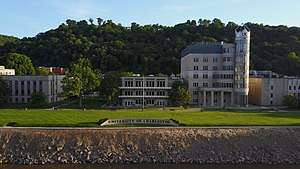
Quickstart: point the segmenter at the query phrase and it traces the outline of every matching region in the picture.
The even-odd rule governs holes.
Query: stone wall
[[[15,129],[4,128],[0,130],[0,164],[56,164],[67,163],[71,164],[88,163],[149,163],[186,163],[209,164],[300,164],[300,129],[296,128],[264,128],[250,129],[246,128],[242,129],[196,129],[190,128],[156,129],[83,129],[79,130],[69,129]]]

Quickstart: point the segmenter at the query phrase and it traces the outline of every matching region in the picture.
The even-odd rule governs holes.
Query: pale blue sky
[[[208,19],[219,18],[224,22],[233,21],[239,24],[247,22],[261,23],[273,25],[277,25],[300,26],[300,0],[2,0],[0,4],[0,34],[12,35],[18,37],[35,36],[37,33],[56,28],[68,18],[78,20],[101,17],[106,20],[110,19],[123,25],[130,25],[130,23],[135,22],[142,24],[153,24],[158,23],[164,25],[173,25],[191,19],[197,20],[200,18]]]

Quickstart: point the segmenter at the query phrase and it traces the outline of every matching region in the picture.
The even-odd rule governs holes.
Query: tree
[[[45,67],[38,67],[38,69],[37,67],[35,71],[37,75],[45,76],[53,74],[53,73],[49,71],[50,70]]]
[[[286,96],[284,96],[283,103],[283,105],[287,106],[291,108],[295,108],[299,106],[299,101],[296,96],[290,95]]]
[[[295,52],[289,52],[288,56],[288,60],[291,62],[295,63],[300,64],[300,57],[298,56],[297,55]]]
[[[170,101],[172,105],[177,106],[187,106],[191,98],[191,96],[187,88],[185,83],[180,81],[177,81],[172,84],[172,88],[170,92]]]
[[[9,88],[7,84],[4,80],[1,79],[1,76],[0,78],[0,105],[6,103],[7,103],[9,95]]]
[[[229,22],[225,25],[221,20],[217,19],[212,20],[199,19],[198,25],[192,20],[172,26],[154,25],[141,25],[138,23],[132,23],[131,27],[126,27],[111,21],[103,21],[101,18],[97,18],[92,26],[89,21],[82,21],[68,20],[57,28],[39,34],[32,38],[24,38],[14,41],[4,41],[3,45],[0,50],[0,63],[5,63],[4,56],[12,52],[25,54],[31,58],[34,65],[69,67],[73,61],[84,56],[90,60],[95,69],[100,69],[102,73],[114,71],[126,71],[144,74],[154,74],[161,73],[165,74],[180,73],[180,69],[181,51],[187,46],[195,42],[218,42],[223,41],[227,43],[234,43],[235,38],[234,36],[237,23]],[[300,69],[299,57],[300,53],[300,27],[273,26],[251,23],[246,23],[251,31],[251,68],[258,70],[265,70],[269,68],[271,71],[292,76],[300,76],[300,71],[294,71]],[[288,57],[289,52],[294,52],[289,58]],[[1,35],[0,37],[0,46],[1,44]]]
[[[5,56],[6,62],[6,67],[8,68],[15,69],[16,75],[31,75],[35,74],[35,70],[32,63],[30,58],[27,56],[22,54],[16,53],[9,53]]]
[[[31,100],[30,104],[33,106],[42,106],[46,104],[47,104],[47,102],[45,94],[41,92],[33,92],[31,95]]]
[[[75,62],[71,65],[70,71],[68,75],[62,80],[63,85],[64,95],[68,97],[72,97],[73,96],[77,97],[80,96],[80,105],[81,107],[82,97],[90,92],[91,92],[98,87],[99,87],[101,80],[101,75],[98,71],[93,69],[91,63],[88,59],[84,58],[80,58]]]
[[[100,93],[108,105],[109,104],[113,104],[117,103],[119,94],[120,92],[119,87],[121,84],[121,77],[131,76],[133,74],[129,72],[110,72],[106,74],[105,74],[102,82],[100,86]]]

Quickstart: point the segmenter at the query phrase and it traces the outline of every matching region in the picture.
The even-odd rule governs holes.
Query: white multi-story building
[[[0,76],[11,76],[15,75],[15,69],[6,69],[5,66],[0,66]]]
[[[166,106],[168,105],[169,93],[173,81],[181,80],[179,79],[181,78],[162,76],[148,76],[142,77],[138,75],[134,75],[136,76],[125,77],[121,77],[122,85],[119,87],[121,91],[121,96],[120,94],[119,98],[121,101],[122,106],[127,107],[161,107]]]
[[[279,106],[283,105],[283,101],[285,96],[290,95],[297,97],[299,101],[300,99],[300,78],[295,77],[281,76],[269,71],[259,71],[259,73],[250,76],[249,93],[249,103],[254,105],[265,106]]]
[[[192,95],[191,103],[197,105],[206,107],[208,106],[213,107],[236,106],[234,105],[245,106],[248,104],[249,83],[249,72],[250,50],[250,29],[246,26],[240,26],[235,31],[235,43],[231,44],[222,42],[218,43],[194,43],[182,51],[181,66],[181,74],[183,79],[187,81],[189,90]]]
[[[32,93],[37,92],[41,92],[45,94],[48,103],[52,103],[61,100],[61,97],[58,95],[63,92],[62,87],[62,80],[64,77],[64,75],[50,75],[48,76],[2,76],[2,79],[7,82],[8,85],[10,90],[9,98],[9,102],[14,103],[26,103],[30,102]]]

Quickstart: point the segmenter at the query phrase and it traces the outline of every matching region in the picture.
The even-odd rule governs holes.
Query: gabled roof
[[[246,30],[250,32],[250,28],[249,28],[245,25],[241,26],[240,26],[236,28],[236,32],[240,32],[246,29]]]

